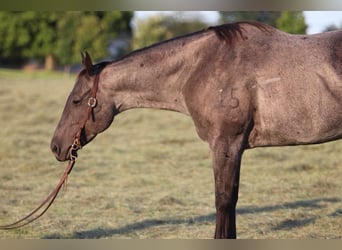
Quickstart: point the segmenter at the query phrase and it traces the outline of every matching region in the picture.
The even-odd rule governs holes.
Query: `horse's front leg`
[[[230,138],[216,138],[211,145],[213,157],[215,184],[216,222],[215,238],[227,238],[236,239],[236,206],[238,198],[239,178],[241,160],[242,150],[242,138],[236,137],[232,137]]]

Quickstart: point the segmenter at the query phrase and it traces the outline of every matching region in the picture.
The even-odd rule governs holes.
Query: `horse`
[[[133,108],[152,108],[176,111],[191,117],[199,137],[208,143],[212,157],[215,187],[216,225],[214,238],[236,238],[236,206],[238,198],[241,158],[245,150],[260,147],[315,144],[341,139],[342,133],[342,30],[312,35],[292,35],[262,23],[245,21],[215,26],[158,43],[132,52],[117,60],[93,64],[90,55],[86,52],[82,54],[83,69],[79,72],[74,86],[66,102],[64,110],[51,141],[51,149],[58,161],[65,161],[74,156],[68,153],[87,144],[99,133],[107,129],[113,121],[116,115]]]

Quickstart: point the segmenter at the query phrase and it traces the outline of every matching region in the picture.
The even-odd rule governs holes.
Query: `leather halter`
[[[43,215],[48,209],[52,204],[57,196],[61,188],[66,185],[68,176],[71,172],[77,158],[77,151],[82,148],[81,141],[81,136],[82,132],[85,128],[86,123],[90,118],[91,115],[94,122],[93,108],[95,108],[97,104],[96,94],[98,89],[99,77],[99,73],[95,75],[94,84],[91,91],[91,95],[88,100],[87,105],[88,105],[86,118],[85,119],[76,133],[73,139],[73,142],[69,150],[69,156],[70,158],[67,166],[58,184],[48,196],[41,203],[36,209],[32,210],[29,214],[13,223],[5,225],[0,225],[0,229],[13,229],[21,227],[30,223],[34,221]],[[41,212],[37,214],[44,206],[45,207]]]
[[[81,125],[79,129],[75,135],[73,139],[73,142],[70,148],[69,153],[70,160],[76,161],[77,157],[77,151],[82,148],[81,141],[81,136],[82,132],[85,128],[85,126],[87,122],[90,118],[90,116],[92,116],[92,120],[95,121],[93,110],[96,107],[97,103],[96,94],[97,94],[99,79],[100,74],[96,74],[95,77],[93,86],[91,91],[91,95],[88,100],[87,105],[88,105],[86,118],[85,119],[81,124]]]

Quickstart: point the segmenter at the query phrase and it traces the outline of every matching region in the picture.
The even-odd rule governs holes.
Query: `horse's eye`
[[[81,100],[79,99],[75,99],[71,102],[75,105],[77,105],[81,103]]]

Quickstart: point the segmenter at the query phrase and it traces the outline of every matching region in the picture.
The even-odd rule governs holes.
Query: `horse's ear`
[[[84,66],[88,74],[91,75],[93,71],[93,66],[91,58],[87,51],[83,52],[85,53],[81,53],[82,59],[82,63]]]

